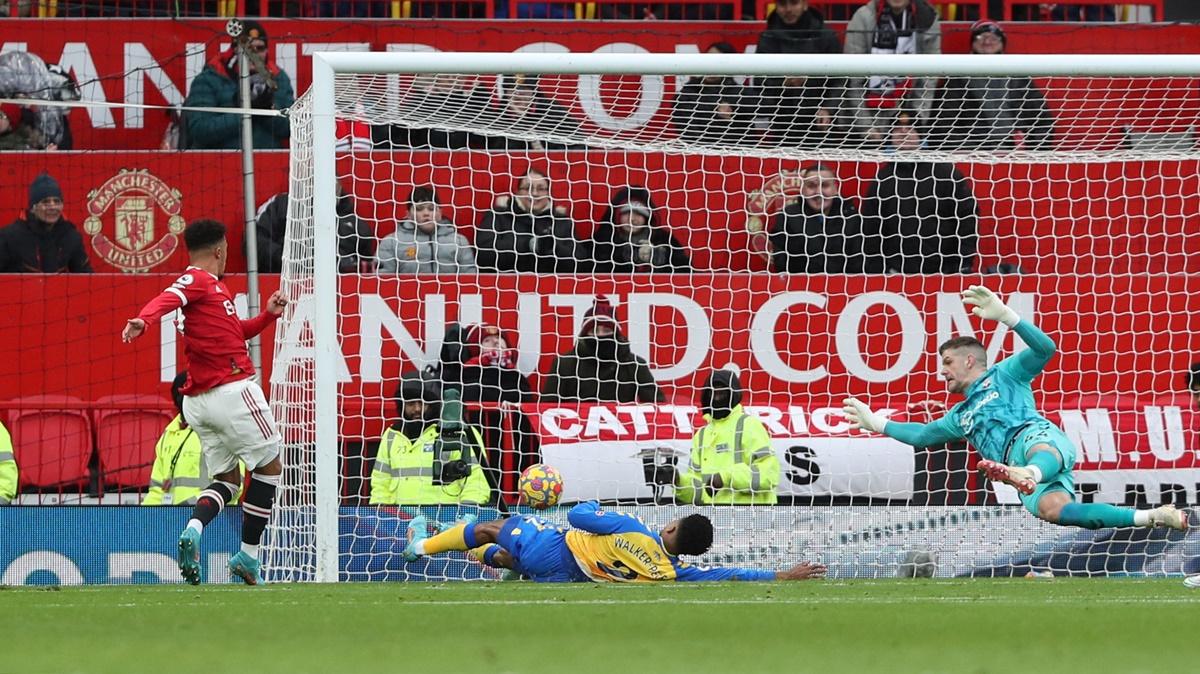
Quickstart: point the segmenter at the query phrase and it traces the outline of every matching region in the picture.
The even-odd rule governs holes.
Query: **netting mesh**
[[[338,153],[335,172],[358,217],[374,225],[379,246],[363,256],[358,232],[339,226],[339,241],[314,241],[312,193],[338,187],[313,184],[312,102],[305,96],[292,111],[292,189],[283,288],[296,299],[280,326],[271,399],[285,434],[287,472],[270,538],[270,565],[281,578],[312,579],[315,544],[313,322],[335,320],[340,344],[338,412],[339,556],[343,580],[493,578],[497,574],[460,555],[406,564],[400,555],[412,516],[446,523],[468,512],[487,519],[522,511],[518,474],[537,461],[554,465],[565,478],[563,505],[548,516],[565,523],[565,506],[591,499],[626,507],[658,526],[700,506],[717,524],[717,545],[705,561],[777,568],[806,557],[829,561],[836,576],[1009,574],[1047,568],[1076,573],[1175,573],[1197,564],[1195,545],[1164,532],[1101,534],[1046,525],[1019,508],[1015,494],[976,478],[972,448],[959,444],[917,450],[885,438],[849,434],[839,412],[842,397],[855,394],[902,419],[925,421],[956,401],[937,377],[936,346],[957,333],[978,336],[994,361],[1024,348],[1009,330],[971,320],[957,293],[982,280],[1055,338],[1060,353],[1034,387],[1038,404],[1080,449],[1074,484],[1079,500],[1133,505],[1194,502],[1200,483],[1189,402],[1179,381],[1200,341],[1184,298],[1197,287],[1195,216],[1200,197],[1196,80],[1172,78],[860,78],[341,74],[334,81],[340,135],[366,124],[374,151]],[[683,479],[661,479],[660,467],[687,472],[701,419],[700,393],[714,367],[739,372],[744,411],[767,433],[777,475],[750,488],[756,503],[686,492]],[[403,403],[457,389],[483,442],[475,461],[477,482],[433,480],[438,434],[421,436],[430,419],[404,420]],[[359,262],[339,269],[336,316],[314,315],[313,250],[332,245]],[[1164,544],[1152,554],[1130,551],[1151,540]]]

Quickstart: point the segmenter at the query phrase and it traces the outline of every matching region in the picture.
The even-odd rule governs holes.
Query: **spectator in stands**
[[[267,35],[259,21],[248,20],[243,23],[249,39],[250,77],[250,107],[262,110],[285,110],[294,103],[293,88],[287,73],[274,66],[268,48]],[[193,82],[184,104],[185,108],[242,108],[238,70],[240,58],[235,44],[234,48],[219,54],[209,62]],[[180,142],[181,149],[238,149],[242,147],[242,117],[237,114],[186,110],[183,117],[183,135]],[[252,121],[252,144],[255,149],[275,149],[284,147],[290,133],[288,118],[282,116],[255,116]]]
[[[543,171],[531,168],[521,177],[515,195],[498,197],[491,210],[486,213],[476,232],[476,261],[481,272],[503,272],[571,273],[587,271],[591,255],[585,244],[576,237],[575,225],[564,207],[554,205],[551,199],[551,183]]]
[[[487,146],[487,137],[466,131],[451,130],[454,126],[471,124],[490,105],[491,93],[479,80],[456,74],[416,75],[408,87],[401,90],[397,106],[406,116],[439,121],[441,126],[437,128],[412,128],[400,125],[381,125],[373,127],[372,133],[375,146],[384,148],[445,149],[483,148]]]
[[[686,273],[691,271],[690,260],[683,247],[657,215],[649,190],[642,187],[625,187],[614,193],[603,220],[593,236],[592,247],[595,273]]]
[[[946,80],[937,95],[930,132],[930,147],[949,150],[999,150],[1010,149],[1043,150],[1052,148],[1054,119],[1048,108],[1044,97],[1029,77],[954,77]],[[978,21],[972,28],[971,52],[975,54],[1003,54],[1006,48],[1007,36],[1000,25],[990,21]]]
[[[736,145],[745,142],[750,131],[753,114],[753,101],[748,98],[749,90],[730,76],[711,75],[692,78],[681,88],[674,101],[672,109],[672,121],[682,139],[698,143]],[[735,48],[727,42],[716,42],[706,49],[706,54],[731,54],[736,52]]]
[[[62,189],[48,173],[42,173],[34,179],[30,186],[26,218],[17,220],[0,230],[0,273],[89,273],[93,271],[80,233],[76,225],[62,217],[64,205]]]
[[[428,374],[414,370],[403,374],[395,397],[398,420],[383,432],[370,479],[370,505],[449,505],[466,503],[483,504],[492,501],[492,489],[481,463],[485,460],[484,441],[477,428],[468,424],[463,444],[447,443],[440,439],[439,426],[443,408],[450,412],[451,406],[443,404],[443,390]],[[440,474],[434,475],[435,465],[441,469]]]
[[[374,270],[374,237],[370,228],[355,212],[354,196],[339,182],[336,208],[338,220],[338,268],[341,273],[366,273]],[[288,192],[280,192],[259,207],[256,219],[256,233],[258,273],[281,273],[288,208]]]
[[[941,35],[937,12],[926,0],[870,0],[855,12],[847,28],[845,52],[851,54],[941,54]],[[931,107],[936,79],[932,78],[874,76],[867,78],[850,78],[847,107],[842,110],[848,116],[848,124],[870,145],[881,145],[886,142],[889,128],[896,112],[904,106],[924,115]]]
[[[801,170],[801,197],[787,205],[777,218],[770,232],[774,271],[790,273],[863,273],[865,265],[863,234],[861,218],[853,203],[841,197],[838,177],[830,167],[821,164]]]
[[[559,355],[554,359],[550,372],[542,381],[541,402],[662,402],[664,398],[656,385],[647,362],[632,352],[630,345],[622,333],[611,304],[603,298],[597,298],[593,306],[587,313],[579,335],[571,351]]]
[[[546,136],[569,136],[578,132],[580,125],[577,119],[562,105],[540,90],[538,76],[520,74],[501,76],[502,93],[498,101],[492,105],[493,112],[491,116],[494,127],[505,130],[506,135],[487,136],[486,147],[492,150],[518,151],[539,150],[563,150],[569,148],[569,144],[545,140]],[[521,138],[506,134],[532,134],[532,138]]]
[[[977,244],[977,207],[968,182],[953,164],[922,161],[895,161],[881,167],[863,202],[863,220],[867,253],[867,271],[882,271],[911,274],[949,274],[970,273],[974,267]],[[922,142],[913,111],[901,111],[895,119],[891,133],[893,147],[898,152],[910,152],[920,150]]]
[[[1192,364],[1191,368],[1186,374],[1185,379],[1186,387],[1191,396],[1196,407],[1200,410],[1200,361]]]
[[[52,143],[47,144],[42,135],[31,122],[25,118],[29,116],[27,109],[14,103],[0,104],[0,151],[56,150],[57,146]]]
[[[171,393],[177,414],[164,430],[155,446],[155,460],[152,466],[148,491],[142,501],[142,506],[163,505],[193,505],[202,490],[214,480],[203,459],[199,437],[188,425],[183,415],[181,389],[186,382],[188,374],[186,370],[177,374],[172,383]],[[240,496],[240,490],[230,499],[229,504],[235,504]],[[239,473],[244,473],[244,463],[239,468]],[[243,482],[238,479],[239,488]]]
[[[458,232],[454,223],[445,217],[433,186],[424,184],[413,189],[408,200],[408,216],[398,224],[395,232],[381,240],[378,251],[378,271],[382,274],[387,273],[410,274],[414,273],[443,274],[476,273],[474,252],[466,238]]]
[[[19,474],[10,434],[1,421],[0,423],[0,506],[9,505],[15,500],[18,492]]]
[[[518,353],[515,340],[511,334],[506,334],[496,326],[480,324],[468,326],[460,333],[464,350],[457,377],[453,366],[444,366],[441,372],[441,380],[444,387],[461,389],[463,401],[478,402],[532,402],[534,395],[528,380],[517,368]]]
[[[757,112],[753,116],[770,131],[770,143],[791,146],[814,146],[841,138],[835,126],[837,111],[844,95],[845,80],[840,78],[814,78],[796,76],[784,78],[766,78],[762,81]],[[767,19],[767,27],[758,40],[757,53],[770,54],[801,54],[842,53],[842,47],[835,32],[824,24],[823,16],[805,0],[781,0]]]

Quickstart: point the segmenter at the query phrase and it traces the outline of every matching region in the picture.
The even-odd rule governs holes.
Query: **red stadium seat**
[[[148,484],[152,465],[155,458],[155,444],[166,426],[176,414],[161,397],[152,395],[116,395],[99,398],[95,405],[96,443],[104,484],[118,488],[145,488]]]
[[[73,488],[85,488],[88,480],[88,465],[93,449],[92,425],[83,402],[76,397],[44,395],[15,399],[9,414],[9,429],[13,442],[15,458],[19,467],[21,485],[40,489],[68,487]]]

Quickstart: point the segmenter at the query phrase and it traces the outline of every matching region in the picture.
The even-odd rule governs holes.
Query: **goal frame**
[[[315,316],[336,316],[337,310],[335,77],[340,74],[404,75],[433,73],[495,75],[531,73],[563,75],[648,75],[681,76],[709,75],[812,76],[868,76],[878,74],[931,76],[1168,77],[1200,77],[1200,55],[888,55],[802,54],[798,55],[631,53],[394,52],[317,52],[312,55],[313,203],[314,237],[328,244],[314,246],[313,305]],[[337,582],[339,574],[338,471],[338,403],[337,352],[339,344],[335,320],[318,320],[313,323],[314,356],[315,490],[315,582]]]

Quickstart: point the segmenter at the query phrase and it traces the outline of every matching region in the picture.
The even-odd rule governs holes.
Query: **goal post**
[[[692,506],[667,504],[627,455],[597,446],[626,432],[638,435],[642,449],[670,446],[684,465],[692,426],[674,423],[713,367],[737,369],[768,432],[807,438],[776,449],[784,463],[780,489],[788,504],[711,510],[721,541],[710,560],[778,566],[809,551],[858,575],[896,575],[941,555],[939,572],[965,576],[1056,545],[1067,535],[994,496],[920,503],[915,492],[923,469],[898,447],[875,445],[840,451],[851,436],[827,412],[846,394],[864,395],[902,415],[907,402],[945,397],[931,360],[937,338],[975,329],[994,358],[1023,348],[1010,333],[976,323],[952,300],[963,287],[982,280],[1042,321],[1059,343],[1061,368],[1036,394],[1084,450],[1080,475],[1101,499],[1119,503],[1135,484],[1200,482],[1194,451],[1172,454],[1175,430],[1190,414],[1174,395],[1184,352],[1200,353],[1197,326],[1165,328],[1155,313],[1187,310],[1166,289],[1200,288],[1184,222],[1200,195],[1196,89],[1200,55],[762,55],[606,53],[321,53],[313,54],[313,85],[291,111],[291,193],[281,286],[294,300],[278,326],[271,400],[285,438],[285,476],[264,550],[272,579],[328,582],[354,577],[347,555],[388,555],[354,548],[362,535],[394,539],[415,509],[398,502],[397,521],[361,533],[372,442],[394,415],[392,398],[400,372],[437,364],[444,329],[452,322],[493,325],[519,335],[514,368],[543,384],[554,355],[567,350],[596,311],[596,296],[611,299],[632,353],[647,361],[663,394],[653,412],[580,411],[580,428],[600,427],[584,450],[606,458],[580,462],[553,439],[571,412],[540,417],[528,433],[542,436],[541,461],[562,462],[570,502],[591,498],[644,511],[656,521]],[[929,175],[972,223],[961,261],[923,267],[924,257],[953,256],[923,244],[946,234],[911,233],[922,245],[863,253],[864,265],[767,278],[781,259],[773,231],[787,204],[803,204],[800,172],[826,165],[843,186],[839,199],[861,203],[862,221],[887,219],[867,206],[879,167],[900,162],[951,167]],[[662,212],[692,258],[687,272],[632,265],[636,277],[589,259],[572,268],[535,265],[536,276],[506,274],[482,246],[481,224],[531,167],[547,174],[554,202],[585,244],[607,211],[638,208],[608,199],[617,189],[644,184]],[[1034,78],[1060,137],[1052,146],[1024,142],[981,148],[964,141],[923,144],[907,148],[871,141],[855,116],[879,75],[900,79],[879,89],[885,101],[866,114],[909,111],[922,124],[949,110],[949,124],[967,104],[936,93],[947,78]],[[431,185],[448,219],[469,231],[477,269],[468,274],[339,273],[339,181],[382,239],[411,214],[413,188]],[[670,108],[688,79],[718,76],[759,83],[790,78],[842,78],[821,98],[839,132],[814,140],[778,141],[759,89],[739,88],[748,108],[738,137],[687,137]],[[359,153],[339,151],[339,119],[410,132],[435,129],[422,140]],[[528,77],[556,117],[511,116],[503,100]],[[928,484],[976,485],[959,464],[926,468]],[[1000,543],[972,534],[904,537],[930,522],[929,528],[1004,531]],[[1130,353],[1122,328],[1164,345],[1161,354]],[[1183,551],[1172,567],[1124,561],[1128,573],[1176,573],[1191,554]],[[503,466],[492,488],[510,501],[518,463]],[[396,578],[458,578],[461,568],[423,575],[396,563]],[[1131,325],[1096,325],[1107,305],[1118,304]],[[801,479],[809,461],[820,464],[836,485]],[[805,345],[780,342],[786,330],[805,331]],[[520,407],[533,418],[541,405],[535,392]],[[1130,141],[1132,128],[1145,129],[1150,141]],[[1012,260],[1026,275],[999,275]],[[929,86],[926,98],[902,92]],[[807,527],[810,534],[770,536]]]

